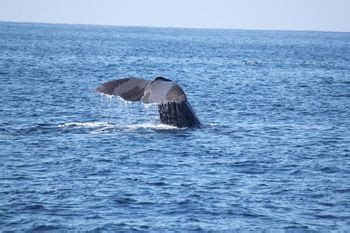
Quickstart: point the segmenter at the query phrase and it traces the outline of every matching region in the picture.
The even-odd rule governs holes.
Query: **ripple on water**
[[[1,78],[0,125],[0,231],[173,231],[233,231],[237,230],[262,231],[273,229],[285,231],[347,231],[350,226],[350,187],[349,150],[350,126],[349,89],[349,33],[173,29],[87,26],[81,25],[24,24],[0,22],[0,74]],[[159,124],[158,107],[95,94],[94,89],[103,82],[128,75],[150,79],[162,74],[180,84],[202,123],[202,127],[194,129],[181,129]],[[247,66],[241,60],[258,61],[258,65]]]

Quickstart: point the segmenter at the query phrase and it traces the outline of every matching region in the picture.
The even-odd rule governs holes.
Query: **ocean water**
[[[1,22],[0,30],[0,231],[91,230],[191,231],[196,230],[350,230],[350,33],[184,29],[38,24]],[[185,91],[202,124],[198,129],[180,129],[160,124],[156,107],[126,102],[117,97],[107,97],[95,93],[94,89],[103,82],[132,75],[152,80],[155,76],[164,76],[178,83]]]

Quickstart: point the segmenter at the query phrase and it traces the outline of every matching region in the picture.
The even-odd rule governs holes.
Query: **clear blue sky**
[[[267,29],[300,30],[343,31],[350,31],[350,0],[0,0],[0,21],[35,22],[82,24],[90,24],[138,26],[183,27],[208,28]]]

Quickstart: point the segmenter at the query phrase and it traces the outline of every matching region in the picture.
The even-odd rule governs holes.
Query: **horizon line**
[[[77,23],[73,23],[61,22],[63,23],[53,22],[31,21],[16,21],[0,20],[0,23],[13,23],[22,24],[20,23],[27,24],[39,24],[62,25],[70,25],[75,26],[73,25],[80,26],[78,25],[85,26],[90,26],[121,27],[125,27],[148,28],[152,28],[175,29],[183,29],[206,30],[234,30],[257,31],[276,31],[297,32],[310,32],[333,33],[350,33],[350,31],[332,30],[300,29],[279,29],[257,28],[242,28],[208,27],[193,27],[171,26],[163,26],[141,25],[125,25],[109,24]]]

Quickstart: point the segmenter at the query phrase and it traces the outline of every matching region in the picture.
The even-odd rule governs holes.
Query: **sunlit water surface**
[[[350,227],[350,33],[177,29],[0,23],[0,229],[5,230],[180,230],[226,230],[243,229],[346,230]],[[140,103],[128,103],[116,97],[107,97],[94,93],[94,89],[103,82],[116,78],[134,76],[150,79],[160,75],[172,79],[183,87],[202,124],[200,129],[180,129],[160,124],[156,106],[145,106]]]

